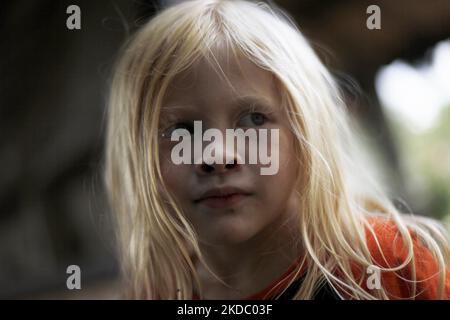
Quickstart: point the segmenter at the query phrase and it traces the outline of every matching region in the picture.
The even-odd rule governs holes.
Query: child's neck
[[[298,226],[292,223],[285,223],[272,226],[246,242],[235,245],[216,247],[202,246],[202,251],[208,264],[217,275],[228,284],[226,285],[217,280],[204,266],[198,263],[197,270],[203,290],[204,299],[242,299],[263,290],[284,273],[294,262],[299,257],[303,255],[303,251],[294,240],[299,238]]]

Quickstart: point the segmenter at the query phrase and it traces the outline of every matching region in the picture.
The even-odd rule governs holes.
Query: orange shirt
[[[368,221],[373,228],[380,246],[379,248],[374,237],[370,232],[366,232],[367,244],[375,264],[381,267],[395,267],[401,265],[406,259],[408,255],[408,251],[394,222],[379,218],[373,218]],[[431,253],[421,242],[418,237],[414,232],[410,232],[412,238],[413,246],[414,263],[416,274],[416,299],[438,299],[439,277],[439,271],[438,264]],[[412,271],[410,266],[395,272],[381,272],[381,284],[387,292],[390,299],[407,299],[411,297],[412,293],[412,283],[407,280],[412,280]],[[445,277],[444,290],[444,299],[450,299],[450,274],[447,268]]]

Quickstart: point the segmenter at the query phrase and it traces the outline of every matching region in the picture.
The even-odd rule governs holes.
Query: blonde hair
[[[429,219],[403,216],[353,157],[359,151],[346,116],[345,106],[334,80],[295,25],[283,12],[267,4],[242,1],[199,0],[184,2],[164,10],[141,28],[124,47],[116,69],[111,87],[108,120],[105,177],[112,207],[117,217],[119,250],[129,298],[172,299],[191,299],[195,290],[202,291],[194,265],[195,259],[203,260],[195,231],[165,187],[160,170],[157,132],[161,105],[168,86],[176,75],[187,69],[198,59],[205,58],[214,63],[213,49],[223,43],[236,54],[242,54],[254,63],[274,75],[280,88],[291,129],[296,138],[298,160],[303,164],[305,179],[296,190],[302,207],[298,226],[306,252],[305,259],[307,269],[304,280],[294,299],[312,299],[317,288],[326,281],[341,298],[364,299],[388,299],[386,290],[366,291],[351,268],[352,261],[364,268],[374,264],[366,242],[366,230],[375,235],[369,220],[373,215],[384,216],[394,221],[408,250],[408,257],[401,265],[391,268],[379,268],[383,271],[397,271],[407,267],[413,269],[412,298],[417,294],[415,288],[413,242],[410,231],[414,231],[433,255],[439,266],[439,291],[442,297],[446,266],[448,262],[449,248],[445,233],[438,224]],[[167,195],[168,201],[160,196],[162,192]]]

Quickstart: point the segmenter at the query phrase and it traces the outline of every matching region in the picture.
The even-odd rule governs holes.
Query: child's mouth
[[[237,193],[223,196],[216,196],[205,198],[197,202],[200,203],[211,208],[222,208],[231,206],[236,204],[245,198],[249,196],[248,194]]]
[[[224,187],[212,189],[202,194],[194,203],[199,203],[208,207],[213,208],[222,208],[231,206],[237,204],[246,198],[250,195],[250,193],[241,189],[233,187]]]

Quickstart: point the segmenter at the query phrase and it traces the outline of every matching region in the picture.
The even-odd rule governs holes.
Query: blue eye
[[[238,124],[244,127],[259,126],[264,125],[267,119],[266,116],[261,113],[257,112],[254,112],[247,114],[240,119]]]
[[[167,138],[170,139],[172,135],[175,130],[183,129],[188,131],[191,136],[194,134],[194,127],[193,123],[187,122],[180,122],[173,125],[164,131],[161,135],[163,138]]]

